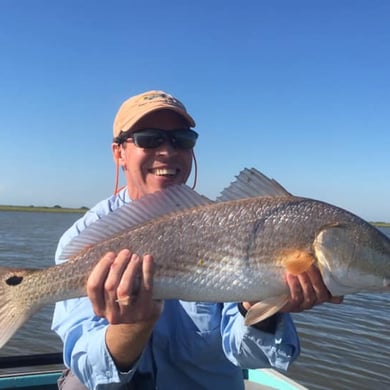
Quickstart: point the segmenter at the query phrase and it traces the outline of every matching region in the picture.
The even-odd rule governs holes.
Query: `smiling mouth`
[[[154,169],[150,170],[150,172],[157,176],[170,176],[168,177],[174,176],[178,173],[178,169],[166,168],[156,168],[158,169]]]

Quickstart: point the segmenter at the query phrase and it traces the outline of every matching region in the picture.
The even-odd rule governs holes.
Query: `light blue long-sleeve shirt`
[[[243,316],[239,313],[236,303],[221,303],[187,302],[175,300],[165,300],[163,311],[154,329],[153,334],[142,354],[129,372],[123,373],[118,371],[105,343],[105,334],[108,324],[106,320],[95,315],[88,297],[58,302],[55,309],[52,326],[62,339],[64,344],[64,362],[82,382],[92,389],[120,389],[124,383],[131,381],[135,373],[154,373],[158,389],[184,389],[191,390],[223,388],[235,390],[244,389],[242,374],[242,368],[251,368],[274,367],[281,370],[286,370],[291,362],[296,359],[300,351],[299,341],[294,325],[289,314],[278,314],[276,330],[274,334],[261,331],[253,327],[245,327]],[[74,224],[61,238],[56,253],[56,263],[68,242],[93,222],[130,201],[127,190],[124,189],[117,194],[99,203]]]

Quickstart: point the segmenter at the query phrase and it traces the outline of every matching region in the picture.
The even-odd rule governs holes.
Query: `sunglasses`
[[[174,148],[183,149],[192,149],[195,145],[198,137],[198,133],[191,129],[164,130],[151,128],[152,129],[144,129],[132,132],[132,131],[123,132],[113,140],[118,144],[121,144],[131,139],[138,148],[149,149],[157,148],[164,144],[168,140]]]

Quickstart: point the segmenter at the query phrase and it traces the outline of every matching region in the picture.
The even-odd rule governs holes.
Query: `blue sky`
[[[366,219],[390,221],[390,185],[389,174],[390,128],[390,2],[386,0],[196,0],[115,0],[111,1],[93,0],[0,0],[0,204],[82,206],[91,206],[111,194],[114,182],[114,167],[111,156],[112,122],[120,103],[129,96],[151,89],[163,89],[181,99],[195,118],[200,136],[196,149],[199,166],[198,191],[214,199],[243,167],[255,167],[278,181],[294,194],[323,200],[350,210]]]

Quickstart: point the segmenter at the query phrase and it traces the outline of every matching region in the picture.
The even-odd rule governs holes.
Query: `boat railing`
[[[8,390],[17,388],[20,390],[58,390],[57,381],[64,367],[62,353],[46,353],[42,354],[37,354],[10,356],[0,356],[0,390]]]
[[[0,373],[2,369],[18,368],[31,367],[44,366],[63,365],[63,356],[61,352],[55,353],[33,354],[27,355],[5,356],[0,356]]]

